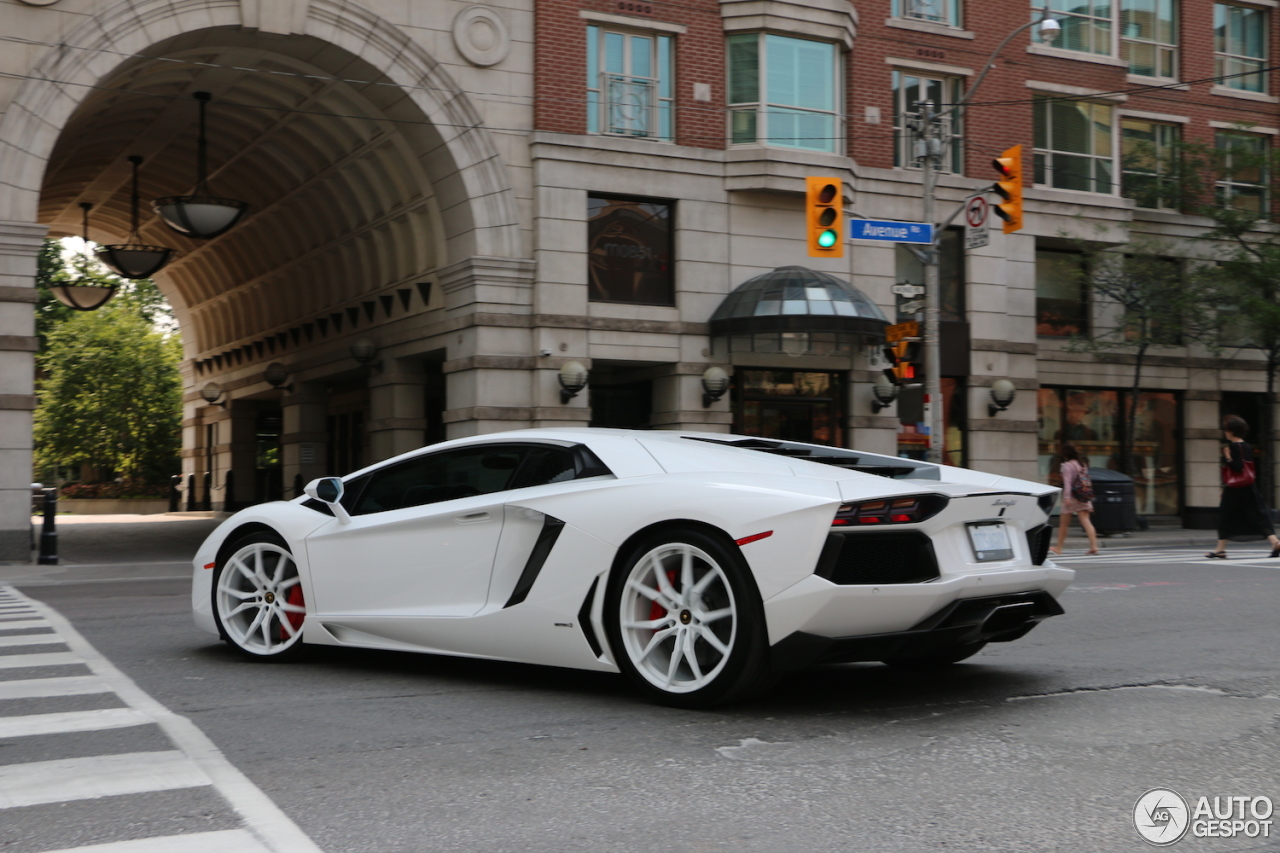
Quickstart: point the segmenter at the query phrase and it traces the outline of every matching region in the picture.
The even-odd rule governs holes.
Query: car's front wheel
[[[263,531],[250,534],[231,545],[226,558],[215,567],[214,588],[214,614],[221,632],[228,643],[250,658],[261,660],[286,660],[298,656],[302,650],[302,627],[306,614],[306,603],[297,566],[286,543],[275,534]]]
[[[644,538],[629,550],[612,577],[605,605],[606,628],[619,666],[641,690],[661,703],[681,707],[703,707],[748,696],[765,686],[768,668],[767,635],[759,592],[740,554],[705,532],[691,528],[666,530]]]

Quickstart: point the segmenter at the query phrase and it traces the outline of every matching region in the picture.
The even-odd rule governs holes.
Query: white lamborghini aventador
[[[938,666],[969,658],[989,642],[1017,640],[1046,618],[1063,612],[1057,602],[1074,573],[1046,561],[1056,489],[1033,482],[838,448],[720,434],[599,429],[539,429],[485,435],[436,444],[341,477],[315,480],[300,499],[248,507],[222,523],[200,548],[194,564],[193,603],[196,623],[254,659],[287,660],[311,644],[424,652],[623,672],[644,692],[667,705],[704,706],[743,697],[768,684],[775,673],[815,662],[876,661],[913,666]]]

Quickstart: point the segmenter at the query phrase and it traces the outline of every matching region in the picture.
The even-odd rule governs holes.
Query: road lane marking
[[[188,834],[114,842],[96,845],[51,851],[46,853],[173,853],[177,851],[184,853],[268,853],[268,849],[256,841],[253,836],[243,830],[228,830],[212,832]]]
[[[13,619],[11,620],[0,618],[0,630],[5,630],[36,627],[49,627],[49,623],[43,619]]]
[[[96,680],[110,689],[96,692],[113,692],[128,706],[159,726],[178,749],[172,754],[179,755],[214,788],[244,822],[246,831],[269,853],[322,853],[319,847],[260,789],[230,762],[204,733],[188,719],[175,713],[141,689],[136,683],[95,649],[60,613],[43,603],[23,597],[50,625],[71,651],[70,655],[89,668]],[[56,679],[32,679],[22,683],[29,691]],[[4,698],[5,687],[16,682],[0,682],[0,698]],[[167,753],[145,753],[150,757]],[[32,654],[23,657],[36,658],[42,655]]]
[[[43,653],[0,656],[0,669],[7,669],[75,665],[83,664],[84,660],[72,653],[56,652],[58,653]]]
[[[61,677],[5,681],[0,681],[0,700],[36,698],[49,698],[82,695],[88,695],[112,692],[110,686],[97,676],[70,676]]]
[[[27,763],[0,767],[0,809],[57,803],[77,800],[146,793],[212,785],[212,781],[183,751],[170,751],[117,754]]]
[[[0,717],[0,738],[105,730],[153,724],[152,720],[136,710],[129,708],[115,708],[84,711],[64,712],[22,716]]]
[[[0,647],[12,647],[57,644],[62,644],[62,640],[52,633],[0,636]]]

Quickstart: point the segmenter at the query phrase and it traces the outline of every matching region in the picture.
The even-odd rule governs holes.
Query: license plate
[[[969,536],[978,562],[1008,560],[1013,558],[1013,552],[1006,525],[998,521],[988,523],[973,523],[968,525]]]

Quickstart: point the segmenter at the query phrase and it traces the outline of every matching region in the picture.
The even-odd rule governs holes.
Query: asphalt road
[[[1079,577],[1063,602],[1068,614],[940,674],[912,675],[874,664],[828,667],[791,675],[761,701],[711,712],[685,712],[647,705],[616,676],[395,653],[323,650],[302,664],[249,664],[191,626],[186,567],[161,561],[133,565],[109,560],[9,580],[20,594],[51,607],[144,693],[197,728],[231,764],[325,852],[509,851],[811,853],[877,851],[1116,851],[1148,849],[1131,823],[1134,802],[1150,788],[1169,787],[1187,797],[1267,796],[1280,804],[1280,682],[1275,659],[1280,560],[1204,561],[1185,548],[1066,558]],[[26,853],[153,835],[232,832],[244,823],[214,787],[0,810],[0,851]],[[169,748],[164,727],[0,739],[0,765]],[[1187,838],[1173,848],[1190,851],[1280,851],[1280,838]],[[0,715],[40,713],[26,700],[0,701]],[[17,673],[0,668],[0,687]]]

